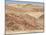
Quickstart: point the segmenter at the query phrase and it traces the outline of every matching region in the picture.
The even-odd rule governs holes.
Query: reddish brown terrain
[[[6,20],[6,31],[10,31],[8,30],[15,32],[13,31],[17,32],[18,30],[18,32],[22,31],[23,32],[24,31],[29,32],[27,31],[31,32],[33,30],[42,30],[43,32],[44,27],[43,29],[43,25],[44,21],[43,23],[44,18],[43,20],[44,17],[42,17],[43,15],[40,16],[39,14],[40,17],[37,19],[34,17],[28,14],[32,12],[37,12],[37,11],[41,13],[43,13],[41,11],[43,10],[39,7],[38,9],[37,7],[35,8],[30,9],[32,8],[17,8],[14,6],[10,6],[6,5],[6,16],[5,14]],[[29,12],[27,15],[26,12]],[[35,15],[36,17],[37,15],[38,14]],[[33,15],[35,14],[31,14]]]
[[[35,29],[36,25],[36,23],[35,18],[34,18],[30,16],[25,14],[26,15],[16,15],[10,14],[6,14],[6,25],[8,29],[13,31],[16,30],[30,30]]]

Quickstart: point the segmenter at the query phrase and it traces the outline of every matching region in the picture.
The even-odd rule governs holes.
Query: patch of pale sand
[[[32,4],[8,4],[8,6],[10,6],[18,8],[22,8],[25,7],[23,8],[28,7],[32,7]]]
[[[16,7],[16,4],[8,4],[8,6]]]
[[[36,18],[37,19],[44,14],[42,13],[44,12],[28,12],[24,13],[27,14],[31,16]]]
[[[30,32],[28,31],[29,32],[25,31],[16,32],[14,31],[15,32],[11,31],[7,31],[6,34],[11,34],[22,33],[28,33],[39,32],[43,32],[45,30],[31,30]]]

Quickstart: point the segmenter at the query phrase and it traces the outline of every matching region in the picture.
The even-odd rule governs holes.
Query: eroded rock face
[[[39,29],[44,30],[44,15],[43,15],[39,17],[40,18],[36,20],[37,24],[37,28],[35,29]]]
[[[6,30],[10,30],[14,31],[14,30],[18,31],[16,30],[21,31],[19,30],[23,31],[26,30],[30,30],[35,29],[36,25],[35,18],[32,17],[26,14],[24,15],[18,15],[10,14],[6,14]]]
[[[42,11],[42,8],[38,7],[37,8],[35,7],[31,9],[32,8],[17,8],[13,6],[6,6],[6,30],[15,31],[15,32],[18,31],[27,31],[31,32],[31,30],[43,30],[44,29],[43,26],[44,25],[43,22],[43,18],[41,17],[37,19],[34,17],[28,14],[27,13],[27,12],[32,13],[30,12],[38,12],[36,13],[41,12],[40,14],[39,15],[43,12],[40,11]],[[31,14],[33,15],[34,13]],[[39,10],[39,8],[40,8],[40,9]]]

